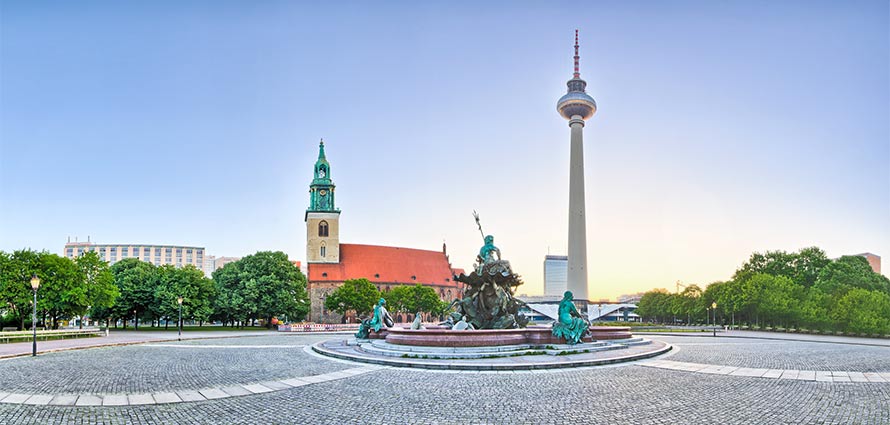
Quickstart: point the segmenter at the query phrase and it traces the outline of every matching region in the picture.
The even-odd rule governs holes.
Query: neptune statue
[[[483,233],[478,214],[474,212],[474,216],[485,244],[480,248],[473,272],[469,275],[454,276],[454,280],[466,284],[460,299],[453,300],[452,305],[456,309],[451,324],[464,317],[468,328],[483,329],[501,329],[524,328],[529,321],[519,310],[525,304],[514,297],[515,288],[523,283],[518,275],[513,273],[509,262],[502,259],[500,249],[494,245],[494,236]]]

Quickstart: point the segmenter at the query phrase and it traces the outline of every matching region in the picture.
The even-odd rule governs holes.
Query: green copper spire
[[[322,139],[319,145],[319,155],[314,167],[314,176],[310,188],[310,205],[306,212],[339,212],[334,203],[334,192],[335,186],[331,179],[331,170],[330,165],[326,158],[324,150],[324,143]]]

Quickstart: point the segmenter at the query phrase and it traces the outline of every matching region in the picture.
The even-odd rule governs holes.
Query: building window
[[[325,279],[328,275],[325,271],[323,274],[322,272],[322,277],[325,277]]]
[[[318,226],[318,236],[321,237],[328,237],[329,235],[329,226],[327,222],[325,221],[321,221]]]
[[[378,274],[375,274],[374,277],[376,278],[380,278],[379,272]]]
[[[320,248],[320,255],[321,257],[325,257],[326,255],[326,247],[323,243]]]
[[[416,280],[416,278],[417,280],[416,275],[412,275],[411,278],[412,280]]]

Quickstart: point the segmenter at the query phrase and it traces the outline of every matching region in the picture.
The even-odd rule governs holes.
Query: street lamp
[[[33,341],[32,356],[37,356],[37,341],[36,326],[37,322],[36,315],[37,295],[37,291],[39,287],[40,283],[40,279],[36,274],[32,274],[30,281],[30,284],[33,290],[34,299],[33,304],[32,323],[33,337]]]
[[[182,296],[178,296],[177,301],[179,306],[179,310],[178,331],[178,340],[181,341],[182,323],[182,306],[183,300],[184,300]]]
[[[713,323],[714,327],[712,328],[712,332],[713,332],[712,336],[716,337],[716,311],[717,303],[713,302],[711,306],[714,317]]]

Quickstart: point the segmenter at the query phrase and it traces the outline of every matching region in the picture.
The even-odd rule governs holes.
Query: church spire
[[[319,155],[318,159],[321,160],[326,160],[325,156],[324,147],[324,143],[323,138],[322,138],[319,145]]]

